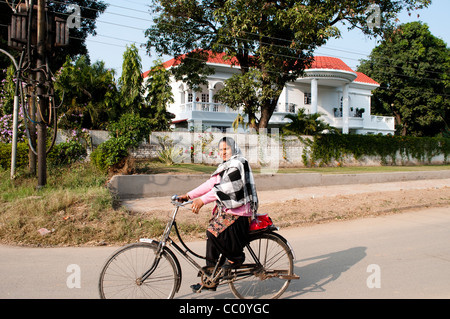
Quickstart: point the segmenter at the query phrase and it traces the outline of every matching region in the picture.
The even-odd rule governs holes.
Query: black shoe
[[[226,262],[220,267],[224,270],[229,270],[233,269],[238,268],[243,264],[243,261],[236,261],[232,263],[228,260],[226,260]]]
[[[194,293],[198,293],[200,291],[201,293],[200,289],[203,290],[207,290],[216,291],[216,286],[212,287],[207,287],[205,286],[201,287],[203,286],[199,283],[197,284],[191,285],[190,287]]]
[[[211,275],[215,267],[213,266],[206,266],[202,267],[203,272],[207,274],[207,275]],[[202,275],[202,271],[198,271],[197,277],[203,276]]]

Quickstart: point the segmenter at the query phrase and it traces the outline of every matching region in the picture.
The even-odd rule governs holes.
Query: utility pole
[[[45,186],[47,182],[46,140],[47,136],[47,131],[44,117],[46,113],[46,97],[44,92],[45,74],[41,71],[37,71],[37,78],[38,85],[37,90],[37,133],[38,137],[37,146],[38,168],[38,183],[37,187],[41,188]],[[47,29],[45,13],[45,8],[46,0],[38,0],[37,21],[37,69],[42,70],[46,63],[46,45]]]
[[[67,46],[69,42],[69,28],[66,20],[58,17],[47,8],[47,0],[36,0],[30,0],[13,7],[11,23],[8,27],[8,46],[22,52],[22,57],[26,57],[18,67],[18,81],[27,82],[30,96],[28,112],[33,124],[38,124],[35,132],[32,124],[27,130],[31,140],[35,139],[35,134],[37,130],[37,143],[30,141],[30,172],[36,171],[35,153],[37,157],[38,189],[44,187],[47,183],[47,153],[54,144],[55,139],[47,151],[47,127],[53,123],[56,134],[57,119],[54,107],[53,91],[53,81],[49,75],[49,57],[54,51],[55,47]],[[74,17],[76,22],[79,21],[80,8],[74,5],[76,14],[69,16],[70,20]],[[53,121],[49,118],[53,113]],[[37,144],[36,149],[33,147]]]

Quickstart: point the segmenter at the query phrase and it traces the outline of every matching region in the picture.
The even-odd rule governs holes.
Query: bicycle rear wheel
[[[290,248],[282,237],[273,233],[261,233],[251,238],[249,243],[245,249],[246,261],[240,269],[233,270],[234,279],[229,282],[230,289],[237,298],[246,299],[274,299],[278,298],[282,295],[289,285],[291,279],[285,279],[293,275],[293,256]],[[250,253],[250,248],[254,254]],[[258,261],[261,266],[257,266]]]
[[[155,299],[172,298],[179,287],[180,281],[180,277],[178,264],[170,252],[164,250],[162,254],[157,267],[145,281],[141,283],[140,279],[144,273],[150,269],[154,262],[156,255],[158,244],[154,242],[152,243],[136,243],[125,246],[116,251],[105,264],[101,272],[99,280],[99,289],[100,297],[104,299]]]

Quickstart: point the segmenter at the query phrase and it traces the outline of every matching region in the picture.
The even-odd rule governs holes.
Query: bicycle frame
[[[186,245],[182,239],[176,223],[176,217],[178,213],[179,208],[192,203],[192,200],[184,203],[180,203],[176,201],[176,194],[172,198],[172,202],[175,206],[172,216],[167,225],[161,239],[158,243],[158,247],[155,260],[153,264],[147,272],[143,274],[139,280],[138,279],[138,284],[142,284],[153,272],[157,267],[162,254],[164,250],[167,245],[167,243],[174,248],[203,275],[207,277],[208,280],[213,281],[217,280],[221,273],[220,272],[216,273],[219,266],[220,257],[212,273],[217,275],[215,276],[211,276],[207,274],[204,270],[189,254],[190,254],[198,258],[206,260],[207,258],[198,254],[193,251]],[[181,247],[170,238],[170,234],[173,227],[180,242],[184,249]],[[153,240],[147,240],[142,241],[155,241]]]
[[[177,198],[175,194],[172,198],[172,202],[175,206],[172,216],[168,223],[160,241],[158,243],[158,247],[155,260],[153,264],[147,272],[143,274],[137,282],[141,284],[150,276],[157,267],[162,254],[167,244],[167,243],[175,249],[205,277],[209,282],[215,282],[222,275],[222,271],[217,271],[219,267],[221,259],[221,255],[215,265],[211,276],[188,254],[190,254],[198,258],[206,260],[207,258],[196,253],[187,246],[182,239],[177,226],[176,219],[179,208],[192,203],[192,201],[181,203],[177,202]],[[251,248],[248,245],[247,247],[256,263],[253,265],[256,267],[261,267],[261,263],[259,262],[258,258]],[[174,229],[182,247],[181,247],[169,237],[173,227]],[[244,273],[238,275],[246,275],[245,270]],[[148,239],[143,241],[149,241]],[[149,240],[153,242],[155,240]]]

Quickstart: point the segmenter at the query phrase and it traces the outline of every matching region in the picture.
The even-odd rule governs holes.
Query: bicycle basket
[[[255,219],[252,220],[250,224],[250,229],[249,229],[251,232],[254,231],[264,230],[268,228],[273,225],[273,221],[272,220],[268,215],[269,214],[257,214]]]

